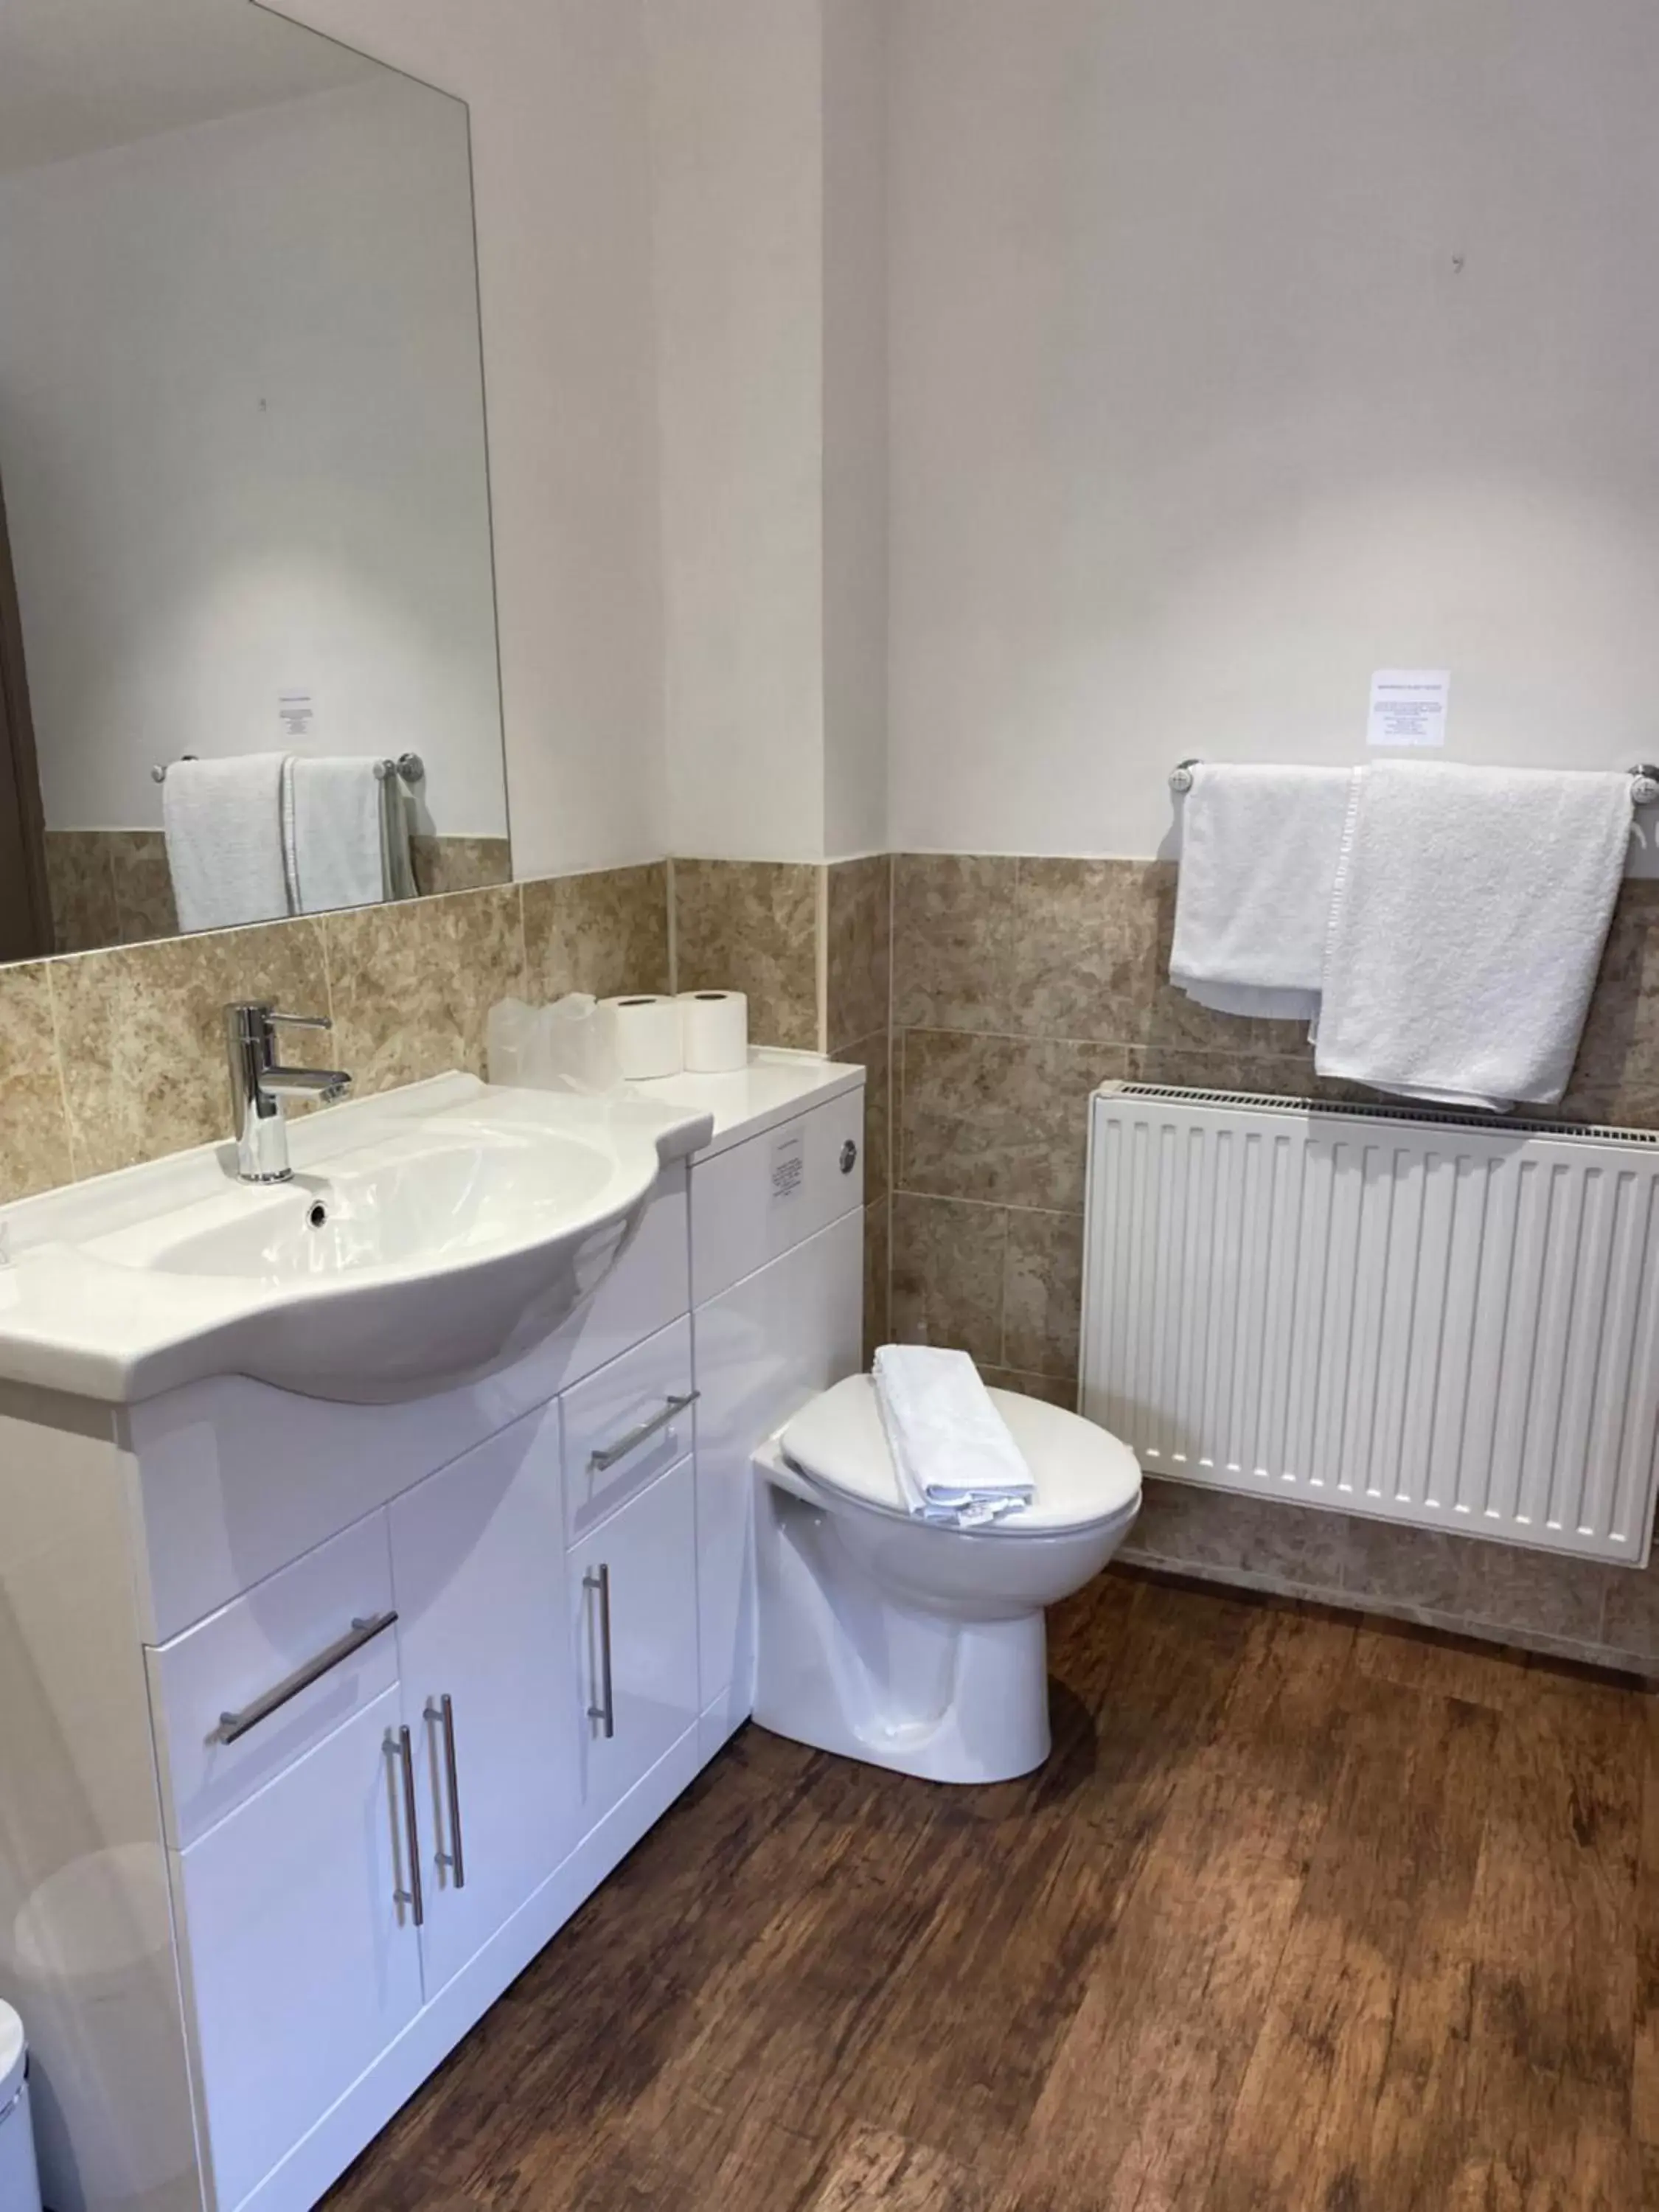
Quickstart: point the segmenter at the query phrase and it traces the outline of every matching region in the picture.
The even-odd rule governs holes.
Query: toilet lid
[[[988,1393],[1030,1468],[1036,1492],[1033,1504],[971,1533],[1010,1534],[1076,1528],[1121,1514],[1139,1499],[1141,1470],[1128,1447],[1108,1431],[1071,1412],[1018,1394],[992,1388]],[[890,1511],[908,1514],[882,1425],[872,1376],[861,1373],[842,1382],[809,1402],[782,1430],[779,1441],[785,1456],[816,1482]]]

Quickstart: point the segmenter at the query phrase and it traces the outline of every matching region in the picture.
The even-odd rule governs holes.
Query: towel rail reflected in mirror
[[[0,111],[0,793],[16,790],[18,807],[0,806],[0,963],[236,923],[235,868],[197,865],[244,850],[254,808],[226,776],[191,807],[191,846],[168,842],[169,763],[282,753],[314,764],[384,760],[380,789],[400,797],[403,839],[384,881],[401,896],[510,881],[468,122],[464,103],[268,10],[228,0],[180,0],[135,10],[130,0],[42,0],[0,12],[0,83],[28,88]],[[324,846],[363,856],[361,806],[345,775],[312,781],[307,819]],[[207,879],[228,885],[222,908],[197,896]]]
[[[1659,764],[1638,763],[1627,770],[1632,780],[1632,801],[1638,807],[1659,803]],[[1203,763],[1195,757],[1179,762],[1168,778],[1170,792],[1179,796],[1190,791],[1193,781],[1193,770]]]
[[[375,771],[377,777],[383,781],[395,774],[406,785],[418,784],[425,779],[425,769],[422,757],[416,753],[406,752],[394,758],[387,756],[377,763]],[[152,781],[157,784],[164,784],[167,773],[167,763],[153,764],[150,771]],[[199,757],[186,753],[179,757],[192,761]]]

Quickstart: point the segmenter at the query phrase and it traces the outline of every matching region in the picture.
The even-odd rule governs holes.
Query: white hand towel
[[[285,757],[277,752],[210,759],[179,759],[168,765],[162,789],[167,851],[180,930],[185,933],[241,926],[285,917],[290,911],[284,866],[281,793]]]
[[[1498,769],[1389,762],[1366,769],[1350,804],[1335,882],[1316,1055],[1318,1073],[1438,1102],[1502,1110],[1516,1102],[1547,1106],[1559,1100],[1570,1076],[1627,854],[1633,812],[1628,774]]]
[[[902,1489],[916,1516],[948,1525],[972,1527],[1018,1510],[1035,1496],[1031,1473],[967,1353],[937,1347],[884,1346],[874,1354],[873,1376],[878,1405]]]
[[[1170,979],[1198,1002],[1224,1013],[1311,1021],[1317,1013],[1334,877],[1352,769],[1200,763],[1194,767],[1192,787],[1185,799]]]
[[[412,893],[412,879],[408,879],[408,833],[400,795],[377,773],[381,764],[379,757],[295,757],[284,787],[284,837],[294,912],[309,914],[369,904]]]

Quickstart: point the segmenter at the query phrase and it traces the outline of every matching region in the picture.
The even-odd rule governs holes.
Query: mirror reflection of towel
[[[399,780],[375,757],[295,757],[290,759],[283,784],[283,820],[289,902],[293,913],[316,913],[414,896],[406,809]]]
[[[163,786],[163,812],[167,856],[181,933],[229,927],[284,918],[290,911],[284,856],[283,793],[286,757],[273,752],[204,760],[180,758],[169,765]]]

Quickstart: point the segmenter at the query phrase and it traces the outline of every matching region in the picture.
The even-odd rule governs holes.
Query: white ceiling
[[[58,161],[339,86],[378,73],[380,65],[245,0],[0,0],[0,174]]]

